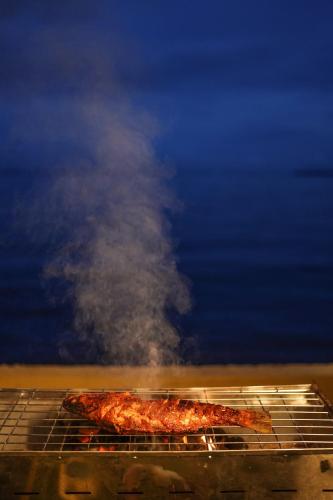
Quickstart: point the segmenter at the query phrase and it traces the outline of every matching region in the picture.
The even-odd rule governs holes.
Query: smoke
[[[3,92],[10,98],[15,97],[15,105],[8,110],[11,133],[8,144],[3,151],[3,157],[15,151],[16,161],[39,166],[50,173],[51,187],[42,186],[44,196],[39,196],[31,212],[35,234],[46,236],[54,253],[45,270],[45,277],[68,285],[65,299],[73,305],[76,337],[90,347],[91,351],[100,353],[99,361],[142,364],[155,366],[178,362],[179,333],[170,318],[186,312],[190,306],[189,292],[185,280],[178,271],[171,239],[167,213],[178,205],[168,190],[168,173],[155,155],[153,146],[158,127],[153,119],[130,104],[120,77],[116,78],[114,73],[126,73],[126,65],[136,64],[126,45],[119,43],[116,31],[98,17],[93,22],[90,15],[81,17],[75,26],[73,19],[66,21],[67,10],[63,8],[57,16],[42,6],[34,12],[34,22],[28,21],[32,12],[22,9],[5,21],[7,53],[15,54],[7,65],[10,83]],[[25,30],[24,43],[17,40],[16,25]],[[93,7],[91,15],[97,16]]]
[[[102,360],[124,364],[134,363],[154,366],[178,362],[179,335],[169,318],[171,310],[184,314],[189,308],[190,303],[188,290],[184,280],[178,271],[171,241],[166,213],[175,203],[167,188],[165,170],[156,158],[153,150],[154,124],[148,117],[138,114],[126,104],[105,106],[105,101],[96,101],[83,104],[81,100],[75,112],[75,122],[80,124],[80,140],[85,149],[78,154],[73,164],[63,168],[48,196],[49,209],[53,207],[54,214],[50,218],[51,222],[57,220],[54,229],[60,231],[66,241],[46,268],[46,277],[65,279],[70,285],[70,297],[74,304],[76,333],[93,347],[96,343],[103,348]]]

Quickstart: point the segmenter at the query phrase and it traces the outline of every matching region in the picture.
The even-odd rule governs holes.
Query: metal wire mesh
[[[250,408],[267,411],[271,414],[273,422],[273,434],[261,434],[251,430],[234,426],[214,427],[203,432],[185,435],[153,435],[136,434],[123,436],[100,430],[90,422],[67,412],[62,407],[62,401],[69,394],[104,391],[78,390],[4,389],[0,390],[0,452],[137,452],[235,452],[240,450],[245,453],[294,450],[325,451],[333,450],[333,419],[328,406],[318,391],[310,385],[299,385],[295,386],[274,386],[248,387],[165,389],[161,390],[135,389],[130,391],[145,399],[170,398],[188,399],[224,405],[240,409]]]

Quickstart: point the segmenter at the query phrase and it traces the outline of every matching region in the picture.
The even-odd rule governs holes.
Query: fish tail
[[[268,413],[263,411],[259,412],[251,410],[241,410],[239,416],[239,425],[249,428],[261,433],[272,433],[272,421],[271,417]]]

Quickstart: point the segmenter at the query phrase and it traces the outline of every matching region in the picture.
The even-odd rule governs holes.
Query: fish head
[[[84,416],[88,416],[99,410],[101,403],[105,398],[105,395],[101,393],[81,393],[83,394],[78,394],[67,396],[63,402],[63,406],[67,411]]]

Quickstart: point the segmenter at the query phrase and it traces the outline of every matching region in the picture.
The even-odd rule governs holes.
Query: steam
[[[55,12],[37,6],[34,10],[18,7],[7,21],[8,26],[6,42],[10,54],[16,54],[10,60],[11,85],[6,90],[10,103],[13,90],[16,104],[8,112],[11,134],[5,152],[10,156],[14,150],[16,160],[30,168],[40,167],[43,180],[46,172],[50,172],[51,188],[41,181],[43,195],[39,195],[33,214],[33,228],[38,239],[47,236],[53,255],[45,270],[46,277],[68,285],[65,299],[72,303],[75,315],[74,324],[77,337],[94,352],[101,352],[99,361],[156,366],[178,362],[179,333],[170,318],[186,312],[190,306],[189,293],[184,279],[178,271],[171,241],[167,215],[177,205],[167,188],[167,173],[155,156],[153,147],[157,126],[152,118],[131,106],[125,94],[127,67],[136,66],[136,56],[118,37],[116,16],[110,16],[111,23],[105,23],[95,6],[86,6],[79,17],[66,7]],[[22,26],[24,43],[10,27],[14,20]],[[33,16],[34,22],[25,23],[23,18]]]
[[[46,277],[65,279],[70,285],[70,298],[74,304],[75,316],[75,329],[79,337],[93,346],[97,344],[102,347],[104,362],[116,362],[122,364],[140,364],[156,366],[178,362],[179,333],[170,320],[172,310],[180,314],[185,313],[190,305],[188,289],[184,279],[178,271],[171,241],[166,213],[173,208],[175,201],[168,191],[165,170],[155,157],[153,143],[156,127],[150,118],[136,112],[126,103],[108,103],[98,100],[81,103],[72,111],[70,122],[61,132],[66,138],[66,129],[73,137],[73,127],[78,126],[76,141],[82,145],[69,165],[62,167],[49,197],[49,204],[56,214],[58,223],[52,229],[60,232],[65,241],[47,267]]]

